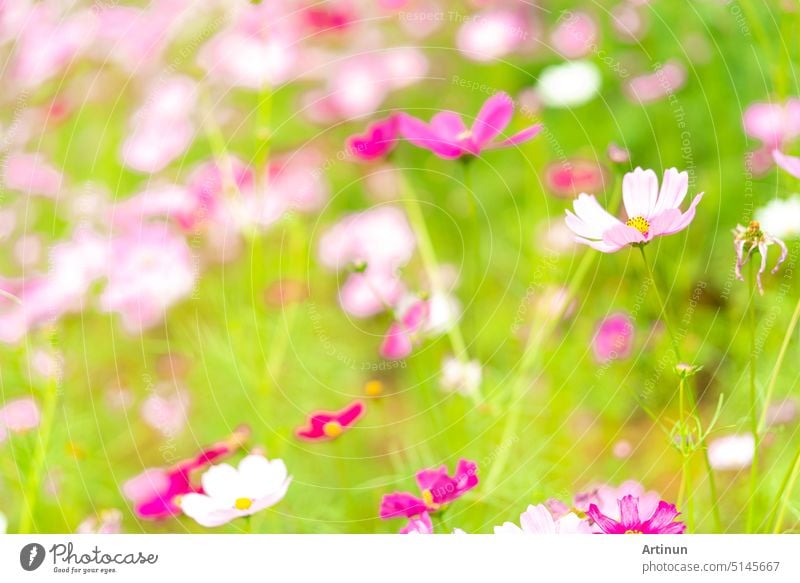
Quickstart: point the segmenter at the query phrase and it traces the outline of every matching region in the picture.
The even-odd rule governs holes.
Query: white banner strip
[[[291,581],[328,583],[466,581],[643,581],[800,582],[800,535],[591,536],[385,535],[0,535],[0,578],[2,582],[86,580],[124,582],[195,581],[233,583],[240,581]]]

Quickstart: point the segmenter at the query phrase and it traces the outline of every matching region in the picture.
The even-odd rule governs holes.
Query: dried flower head
[[[757,249],[761,256],[761,264],[757,274],[757,283],[760,295],[764,293],[761,276],[766,270],[767,255],[769,246],[776,245],[781,249],[781,255],[771,273],[776,273],[780,266],[786,259],[788,252],[787,248],[783,241],[762,230],[760,223],[752,220],[747,227],[739,225],[733,230],[734,238],[734,244],[737,256],[736,271],[735,271],[737,279],[744,281],[741,271],[743,265],[747,263],[753,251]]]

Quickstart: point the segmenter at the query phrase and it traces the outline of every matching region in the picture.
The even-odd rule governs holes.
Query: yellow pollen
[[[644,235],[648,233],[650,228],[650,224],[648,220],[641,216],[637,216],[631,218],[627,220],[625,224],[636,229]]]
[[[248,498],[238,498],[235,502],[235,508],[242,511],[247,510],[252,506],[252,500]]]
[[[366,382],[364,386],[364,391],[366,395],[371,396],[380,396],[383,392],[383,383],[378,380],[371,380]]]
[[[174,497],[172,501],[175,506],[180,507],[181,507],[182,499],[184,498],[180,495],[178,495]]]
[[[468,139],[472,136],[472,132],[470,129],[466,129],[457,135],[456,138],[458,140],[464,140]]]
[[[330,421],[323,426],[323,433],[328,437],[335,438],[342,434],[343,428],[341,424],[335,421]]]
[[[624,534],[643,534],[643,532],[639,530],[626,530]]]
[[[422,492],[422,497],[425,503],[429,508],[434,508],[438,506],[434,502],[433,496],[430,490],[427,489]]]

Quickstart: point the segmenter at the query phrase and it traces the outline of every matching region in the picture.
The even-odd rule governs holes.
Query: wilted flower
[[[779,239],[764,231],[758,221],[751,221],[747,228],[739,224],[733,231],[737,259],[735,271],[736,276],[740,281],[744,281],[741,269],[750,259],[752,252],[757,249],[761,257],[761,263],[757,275],[757,283],[760,294],[764,293],[761,276],[766,270],[767,255],[769,246],[776,245],[781,249],[781,254],[772,272],[773,274],[777,272],[780,266],[785,260],[788,254],[788,250],[785,244]]]
[[[335,439],[352,426],[364,414],[364,405],[359,401],[355,401],[340,411],[317,411],[310,415],[307,425],[296,430],[297,437],[310,441],[322,441]]]
[[[454,159],[466,155],[478,156],[484,150],[514,146],[530,140],[542,130],[542,124],[536,124],[500,141],[494,141],[509,125],[513,114],[514,106],[512,99],[505,93],[497,93],[486,101],[474,121],[471,128],[467,128],[461,116],[453,111],[442,111],[434,115],[429,124],[407,114],[400,114],[400,133],[407,140],[413,144],[431,151],[438,156],[445,159]]]
[[[576,235],[576,241],[590,246],[605,253],[615,252],[628,245],[643,245],[659,236],[673,234],[687,228],[694,218],[696,207],[704,193],[697,194],[686,212],[682,213],[679,208],[688,191],[688,174],[670,167],[666,172],[659,192],[657,175],[651,170],[638,168],[624,176],[622,188],[624,205],[628,219],[624,223],[602,208],[593,195],[581,194],[573,204],[575,212],[567,211],[566,223]]]
[[[455,500],[478,484],[477,465],[473,462],[463,459],[458,462],[453,478],[449,476],[445,466],[433,469],[420,470],[416,475],[416,480],[421,493],[421,498],[407,492],[401,492],[385,495],[381,501],[380,512],[380,518],[385,519],[400,517],[415,518],[426,512],[435,512],[441,510],[443,506]]]
[[[752,463],[754,457],[755,447],[755,441],[752,434],[743,434],[739,435],[731,435],[712,440],[708,445],[708,460],[712,468],[722,471],[731,470],[731,471],[740,470],[749,467]]]
[[[215,527],[229,522],[237,518],[251,515],[276,504],[284,497],[291,481],[283,461],[279,459],[269,460],[259,455],[248,455],[238,464],[238,469],[226,464],[214,465],[204,473],[201,478],[203,493],[189,493],[180,497],[178,503],[182,511],[201,525],[207,527]]]
[[[529,505],[526,511],[520,515],[520,526],[507,521],[503,525],[494,527],[494,534],[590,534],[591,530],[586,520],[581,519],[575,514],[570,512],[556,519],[544,504]]]
[[[640,515],[638,498],[628,495],[618,500],[620,519],[615,520],[603,514],[595,504],[590,505],[587,514],[602,531],[607,534],[683,534],[686,527],[684,523],[675,520],[679,513],[674,505],[661,500],[653,514],[645,514],[646,519]]]

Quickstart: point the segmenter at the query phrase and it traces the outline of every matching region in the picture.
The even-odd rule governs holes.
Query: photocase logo
[[[44,560],[46,555],[46,552],[43,546],[37,543],[29,543],[23,547],[20,553],[20,563],[23,569],[27,571],[33,571],[40,567]]]

